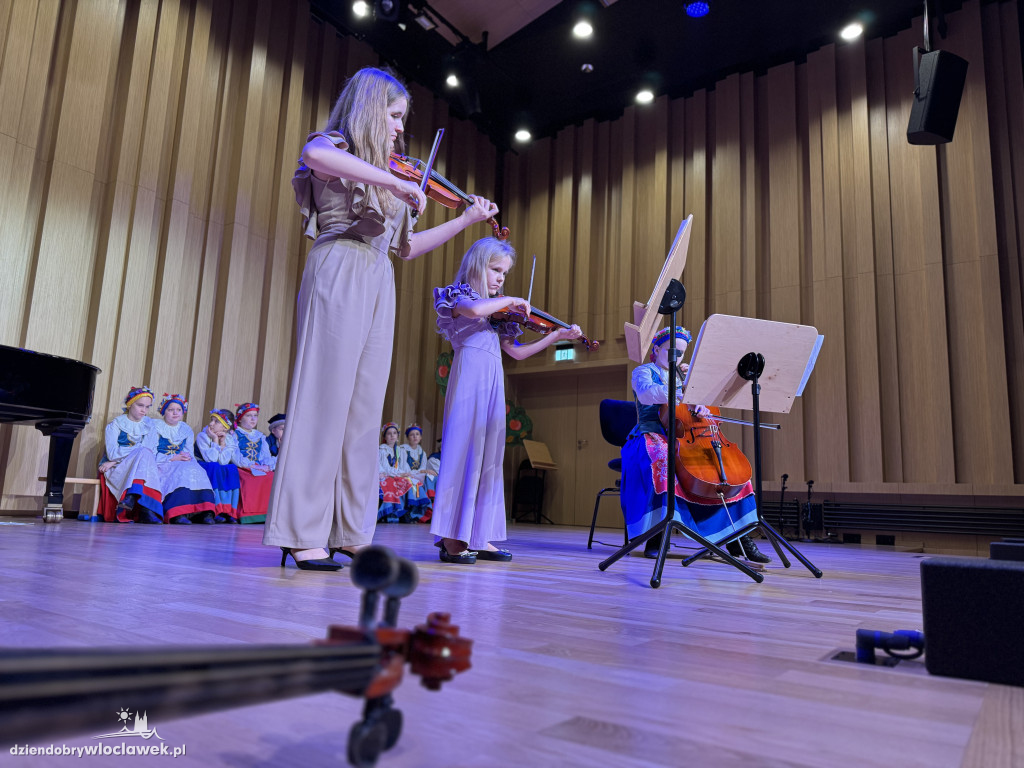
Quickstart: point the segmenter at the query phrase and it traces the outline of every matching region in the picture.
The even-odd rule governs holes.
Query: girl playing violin
[[[523,359],[543,350],[556,342],[581,336],[580,327],[560,328],[535,341],[521,345],[515,340],[522,332],[515,323],[489,321],[492,313],[511,308],[529,315],[530,305],[523,299],[499,295],[507,274],[516,260],[516,251],[507,243],[488,236],[474,243],[465,255],[452,285],[434,290],[438,332],[453,344],[454,354],[446,395],[442,438],[445,451],[437,482],[431,529],[442,562],[468,564],[481,560],[509,561],[511,553],[490,543],[506,539],[502,465],[505,442],[506,420],[501,351],[516,359]]]
[[[288,402],[289,439],[280,449],[263,544],[279,546],[304,570],[337,570],[342,566],[331,559],[326,547],[354,552],[371,543],[377,512],[377,430],[380,423],[393,346],[395,295],[392,255],[411,260],[445,242],[469,226],[497,214],[497,206],[479,197],[459,216],[427,231],[413,233],[412,211],[423,211],[426,197],[416,184],[395,177],[388,171],[390,152],[402,150],[402,136],[411,98],[405,86],[390,72],[366,67],[351,77],[338,97],[324,130],[309,136],[292,182],[305,224],[305,235],[317,238],[309,254],[299,290],[297,313],[297,346]]]
[[[692,338],[690,332],[681,326],[659,330],[652,343],[651,362],[635,368],[631,376],[637,410],[638,420],[621,451],[622,473],[620,501],[629,539],[639,536],[664,519],[667,509],[667,462],[671,460],[664,429],[659,418],[659,409],[668,402],[669,341],[673,341],[680,360]],[[728,513],[720,503],[693,496],[683,491],[677,476],[675,484],[675,518],[712,541],[718,541],[733,529],[754,521],[756,509],[752,488],[749,483],[745,489],[728,501]],[[728,551],[735,556],[745,556],[754,562],[769,562],[770,558],[759,551],[748,535],[740,538],[745,554],[736,542],[729,542]],[[661,545],[661,536],[656,536],[645,543],[645,556],[655,558]],[[697,416],[706,417],[711,411],[699,404],[692,409]],[[682,387],[676,387],[677,403],[683,398]],[[685,374],[688,367],[685,363],[678,365],[680,375]]]

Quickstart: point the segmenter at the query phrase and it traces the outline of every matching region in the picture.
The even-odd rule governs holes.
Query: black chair
[[[601,401],[599,411],[602,436],[610,444],[619,448],[625,445],[629,433],[637,423],[637,413],[635,404],[631,401],[606,399]],[[602,489],[597,495],[587,548],[591,550],[593,541],[599,507],[602,497],[606,495],[621,495],[621,480],[615,480],[615,486]],[[608,462],[609,468],[621,474],[622,468],[621,456]],[[624,528],[624,543],[629,541]]]

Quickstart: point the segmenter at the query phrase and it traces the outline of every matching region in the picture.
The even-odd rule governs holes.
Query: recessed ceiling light
[[[524,129],[518,129],[514,135],[514,138],[519,142],[523,143],[528,142],[532,138],[531,134],[528,130]]]
[[[423,29],[429,31],[435,28],[436,26],[432,19],[422,12],[421,14],[416,16],[414,19]]]
[[[653,92],[648,89],[643,89],[637,93],[635,98],[638,103],[645,104],[652,102],[654,100],[654,96]]]
[[[578,38],[586,38],[591,36],[593,32],[593,28],[591,24],[584,20],[577,22],[573,29],[574,36]]]
[[[698,1],[696,2],[688,2],[685,8],[687,15],[694,18],[699,18],[705,16],[709,13],[710,8],[707,2]]]
[[[353,3],[352,10],[357,17],[366,17],[369,13],[369,4],[363,0],[357,0]]]
[[[863,26],[859,23],[854,22],[848,25],[840,31],[840,36],[845,40],[853,40],[860,36],[863,32]]]
[[[446,79],[446,84],[450,87],[455,87],[459,85],[459,81],[457,76],[453,73],[448,75]]]
[[[585,73],[589,73],[593,72],[594,68],[592,64],[588,63],[581,64],[581,71]]]

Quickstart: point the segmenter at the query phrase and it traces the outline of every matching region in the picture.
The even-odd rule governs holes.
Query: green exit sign
[[[570,361],[574,359],[575,349],[573,346],[568,346],[564,347],[556,347],[554,355],[554,359],[556,362],[563,361]]]

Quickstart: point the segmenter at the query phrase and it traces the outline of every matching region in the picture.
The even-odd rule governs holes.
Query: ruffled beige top
[[[291,182],[304,220],[304,235],[314,239],[325,235],[362,242],[381,252],[391,252],[397,255],[402,248],[410,242],[413,226],[410,206],[401,205],[399,211],[388,219],[370,204],[366,184],[338,178],[324,180],[316,177],[301,159]],[[333,132],[316,132],[309,135],[307,142],[318,136],[326,138],[341,149],[348,150],[348,145],[341,133]]]

